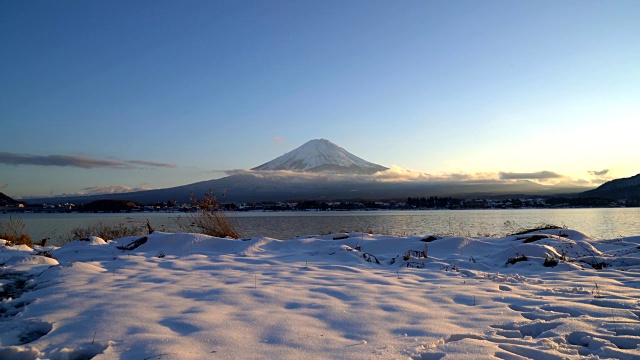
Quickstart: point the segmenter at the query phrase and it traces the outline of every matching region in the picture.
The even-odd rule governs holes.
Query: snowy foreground
[[[4,299],[0,305],[0,359],[396,359],[475,359],[479,358],[526,359],[640,358],[640,236],[599,241],[573,230],[546,230],[505,238],[409,236],[403,238],[356,233],[301,237],[284,241],[266,238],[231,240],[192,234],[155,233],[145,238],[131,237],[107,242],[98,238],[72,242],[60,248],[16,247],[0,242],[0,291]],[[565,258],[555,266],[544,266],[545,260]],[[426,244],[429,256],[423,259]]]

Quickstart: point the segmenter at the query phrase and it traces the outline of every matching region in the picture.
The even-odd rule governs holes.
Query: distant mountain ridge
[[[302,200],[310,200],[393,199],[405,199],[409,197],[440,196],[451,196],[465,198],[489,197],[512,194],[527,195],[551,195],[560,192],[568,193],[570,189],[556,189],[530,182],[503,183],[490,181],[473,183],[436,181],[432,182],[390,182],[360,181],[347,179],[331,180],[323,176],[321,180],[314,177],[300,177],[276,173],[271,176],[258,176],[251,174],[241,174],[169,188],[126,193],[58,198],[48,198],[30,199],[30,203],[49,203],[70,202],[77,205],[103,199],[123,199],[144,204],[149,204],[160,201],[175,200],[181,203],[190,203],[190,193],[199,198],[212,189],[215,195],[219,195],[226,189],[225,198],[218,196],[219,201],[239,203],[244,202]]]
[[[293,150],[271,161],[251,169],[252,170],[283,170],[296,171],[319,172],[330,172],[342,174],[371,174],[389,169],[383,166],[369,162],[350,153],[341,147],[325,139],[312,140]]]
[[[631,177],[612,180],[605,183],[595,189],[584,192],[579,195],[582,197],[597,197],[609,199],[640,199],[640,174]]]

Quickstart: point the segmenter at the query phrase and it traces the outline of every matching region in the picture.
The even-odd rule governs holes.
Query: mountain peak
[[[377,164],[366,161],[350,153],[341,147],[326,139],[315,139],[309,141],[301,146],[273,160],[252,169],[253,170],[281,170],[315,172],[330,172],[344,174],[370,174],[380,171],[386,170],[387,168]]]

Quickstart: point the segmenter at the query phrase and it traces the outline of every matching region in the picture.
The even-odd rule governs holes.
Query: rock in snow
[[[74,241],[62,247],[15,247],[0,241],[0,295],[0,359],[465,359],[490,358],[515,359],[603,359],[608,358],[635,359],[640,358],[640,236],[597,241],[579,232],[562,229],[501,238],[422,236],[397,237],[356,233],[304,236],[289,240],[257,238],[239,240],[215,238],[199,234],[153,233],[141,241],[137,236],[113,240]],[[527,258],[511,263],[508,259]],[[558,263],[548,267],[551,258]]]

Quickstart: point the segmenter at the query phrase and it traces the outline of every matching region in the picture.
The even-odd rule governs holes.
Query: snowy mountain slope
[[[372,174],[378,171],[384,171],[388,168],[364,160],[350,153],[344,149],[328,140],[324,139],[312,140],[293,150],[273,160],[252,169],[253,170],[283,170],[317,172],[331,172],[347,174]]]

